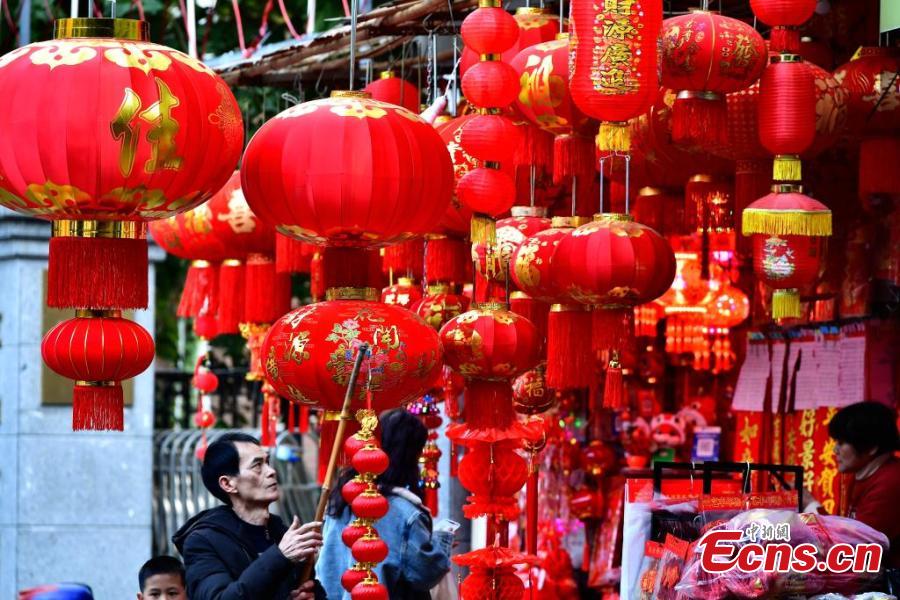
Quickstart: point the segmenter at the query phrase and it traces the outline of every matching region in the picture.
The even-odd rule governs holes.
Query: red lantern
[[[341,580],[342,587],[348,592],[352,592],[355,587],[373,575],[372,570],[355,565],[343,573]]]
[[[571,7],[570,39],[570,91],[576,106],[586,114],[602,121],[597,143],[601,151],[627,151],[630,146],[626,121],[647,111],[655,99],[659,84],[657,77],[657,44],[662,22],[662,0],[637,0],[632,2],[573,0]]]
[[[750,205],[743,213],[743,235],[754,235],[754,271],[757,277],[775,289],[772,301],[772,315],[774,319],[800,317],[800,301],[798,288],[813,283],[818,274],[824,254],[825,238],[832,233],[831,211],[821,203],[803,194],[799,186],[782,185],[773,187],[773,192]]]
[[[488,598],[499,600],[520,600],[524,593],[524,585],[515,572],[514,565],[532,565],[538,562],[536,557],[516,552],[504,547],[488,546],[488,547],[455,556],[451,559],[458,565],[469,568],[471,573],[460,588],[460,600],[480,600]]]
[[[310,243],[362,247],[387,244],[430,231],[446,211],[450,199],[452,171],[450,161],[440,137],[430,125],[406,109],[367,98],[364,93],[334,92],[331,98],[304,103],[284,111],[263,125],[248,145],[242,166],[243,186],[250,206],[261,219],[277,227],[280,232]]]
[[[773,28],[770,35],[772,50],[779,51],[797,52],[800,48],[800,36],[797,28],[812,17],[817,4],[817,0],[751,0],[750,4],[754,14],[760,21]]]
[[[410,308],[422,299],[422,292],[420,286],[414,284],[412,280],[406,277],[402,277],[397,280],[397,283],[386,288],[382,291],[381,298],[382,303],[399,306],[405,308]]]
[[[544,365],[540,365],[518,377],[513,384],[513,396],[515,409],[518,413],[526,415],[539,414],[551,409],[556,403],[556,396],[548,388],[546,384]]]
[[[554,217],[551,223],[552,227],[539,232],[523,241],[513,255],[510,269],[513,280],[517,287],[534,299],[549,303],[559,302],[563,298],[564,290],[559,287],[557,275],[551,265],[561,240],[576,227],[585,223],[588,218],[580,217]]]
[[[496,225],[496,243],[489,246],[485,244],[472,244],[472,258],[477,263],[479,272],[484,276],[499,282],[506,282],[508,267],[515,252],[524,240],[540,231],[547,229],[551,226],[551,220],[546,217],[547,211],[544,207],[536,207],[516,206],[511,209],[511,217],[499,220]]]
[[[799,155],[807,150],[813,143],[816,131],[816,86],[812,71],[799,55],[781,54],[772,57],[772,64],[766,69],[760,82],[759,105],[758,109],[760,141],[765,148],[775,155],[773,178],[777,181],[799,181],[801,177],[801,165]]]
[[[418,114],[420,107],[420,94],[417,87],[405,79],[398,78],[393,70],[381,71],[378,79],[372,82],[364,88],[365,92],[369,93],[374,100],[400,106],[411,112]]]
[[[512,18],[517,27],[517,37],[513,44],[501,53],[501,59],[510,64],[518,52],[527,47],[553,40],[560,30],[558,16],[548,9],[537,7],[518,7]],[[467,44],[460,61],[460,71],[463,75],[474,65],[479,61],[480,53]]]
[[[514,495],[524,484],[528,475],[527,462],[513,450],[498,444],[479,444],[472,447],[465,455],[459,464],[459,478],[462,485],[472,493],[463,509],[467,519],[489,514],[508,520],[514,519],[520,511]]]
[[[725,95],[746,88],[759,78],[766,64],[767,54],[764,40],[755,29],[742,21],[704,11],[695,11],[690,14],[666,19],[663,25],[662,50],[662,85],[680,91],[673,112],[673,139],[678,142],[726,144],[727,120]]]
[[[353,558],[360,563],[377,563],[382,562],[387,558],[388,552],[388,545],[373,532],[365,535],[358,539],[352,546],[351,550]]]
[[[41,344],[41,353],[44,361],[51,370],[67,378],[76,380],[73,396],[73,430],[123,430],[123,394],[120,382],[144,371],[152,362],[154,354],[153,340],[149,333],[138,324],[120,317],[118,311],[95,311],[79,310],[74,318],[58,324],[47,333]]]
[[[342,531],[342,540],[345,546],[352,547],[354,543],[372,530],[371,523],[357,518],[350,522]],[[348,503],[352,503],[352,499]]]
[[[167,217],[205,201],[228,180],[241,152],[243,130],[238,106],[227,85],[208,67],[181,52],[149,42],[147,23],[122,19],[59,19],[55,25],[56,40],[31,44],[0,57],[0,126],[4,133],[0,142],[0,206],[52,221],[47,301],[49,306],[103,309],[144,308],[147,304],[147,270],[146,221]]]
[[[425,321],[430,326],[439,331],[444,324],[467,310],[470,303],[468,298],[450,292],[450,286],[442,284],[429,285],[426,296],[413,305],[411,310]]]
[[[511,161],[521,143],[522,139],[519,129],[512,120],[501,115],[495,114],[478,114],[463,127],[461,138],[461,144],[468,154],[480,161],[501,163]]]
[[[895,77],[900,68],[900,49],[887,47],[861,47],[850,62],[837,68],[834,72],[834,77],[849,95],[849,109],[847,130],[856,134],[868,135],[873,134],[877,135],[894,134],[900,132],[900,77]]]
[[[374,290],[369,289],[365,301],[359,299],[333,300],[299,308],[285,315],[273,325],[265,340],[262,350],[268,379],[281,396],[302,404],[315,405],[327,410],[340,410],[357,346],[365,339],[369,342],[371,355],[363,363],[360,377],[369,384],[359,388],[352,410],[365,407],[367,386],[372,393],[373,410],[381,411],[411,400],[426,391],[440,371],[441,351],[437,334],[420,319],[405,309],[374,302]]]
[[[389,501],[381,494],[377,490],[372,484],[368,489],[356,497],[351,504],[351,509],[354,515],[361,519],[377,520],[383,518],[387,513],[389,509]]]
[[[387,588],[378,582],[373,576],[364,580],[353,588],[351,595],[351,600],[388,600],[389,596]]]
[[[389,459],[386,453],[375,445],[369,444],[355,453],[351,460],[351,464],[356,471],[360,473],[379,475],[385,472],[389,465]],[[381,561],[372,561],[376,563]]]
[[[349,504],[359,495],[368,489],[369,485],[368,481],[358,475],[346,483],[342,486],[341,493],[344,500]]]

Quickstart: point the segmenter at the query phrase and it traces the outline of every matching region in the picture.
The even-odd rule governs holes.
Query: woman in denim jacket
[[[381,445],[391,460],[388,470],[377,479],[379,490],[388,498],[390,506],[388,514],[374,524],[376,529],[389,548],[388,558],[374,569],[380,582],[386,586],[392,600],[427,600],[431,598],[429,590],[440,582],[450,568],[450,554],[453,535],[447,532],[432,532],[432,519],[418,494],[419,468],[418,459],[426,442],[427,430],[417,417],[402,408],[384,412],[380,417]],[[357,474],[351,469],[346,469],[340,478],[331,497],[323,533],[324,542],[316,566],[316,577],[330,600],[349,600],[352,596],[341,587],[341,576],[354,562],[350,550],[343,544],[341,533],[352,517],[349,508],[339,492],[344,483]]]

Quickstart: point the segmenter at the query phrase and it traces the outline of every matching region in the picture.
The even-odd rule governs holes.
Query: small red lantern
[[[405,308],[410,308],[418,302],[422,297],[422,292],[420,286],[416,285],[410,278],[400,277],[394,285],[384,288],[381,295],[381,302],[387,304],[399,306]]]
[[[412,311],[420,317],[429,325],[438,331],[450,320],[468,310],[470,300],[464,296],[456,294],[450,292],[450,286],[443,284],[429,285],[426,295],[411,307]]]
[[[355,498],[367,490],[369,486],[369,482],[361,476],[356,476],[342,486],[341,493],[344,500],[349,504],[351,504]]]
[[[363,92],[334,92],[330,98],[300,104],[286,110],[264,124],[248,145],[242,166],[243,188],[249,204],[257,215],[283,233],[311,243],[365,248],[399,241],[429,232],[446,211],[450,200],[452,169],[444,144],[434,128],[413,113],[401,107],[369,99]]]
[[[95,311],[79,310],[74,318],[58,324],[47,333],[41,344],[41,353],[44,361],[51,370],[67,378],[76,380],[73,396],[73,430],[124,430],[122,380],[131,378],[145,370],[153,360],[154,344],[151,335],[138,324],[120,317],[119,311]]]
[[[389,600],[389,594],[387,588],[381,584],[374,577],[374,573],[372,576],[365,579],[360,583],[354,587],[351,593],[351,600]]]
[[[549,410],[557,403],[556,395],[547,388],[545,376],[545,365],[540,365],[518,377],[513,384],[513,396],[515,409],[519,414],[530,415],[539,414]]]
[[[527,462],[512,449],[499,444],[479,444],[472,447],[465,455],[459,464],[458,476],[462,485],[473,494],[468,499],[469,503],[462,508],[467,518],[473,518],[488,514],[494,515],[506,520],[514,519],[519,514],[519,508],[514,495],[524,485],[528,475]]]
[[[759,104],[758,108],[760,143],[775,156],[773,178],[777,181],[801,181],[801,164],[799,155],[811,147],[816,135],[816,86],[812,71],[798,54],[780,54],[772,57],[772,63],[765,71],[760,81]]]
[[[397,77],[395,72],[391,70],[381,71],[378,79],[372,82],[364,88],[365,92],[369,93],[374,100],[400,106],[413,113],[419,114],[420,106],[420,94],[418,88],[407,80]]]
[[[354,469],[360,473],[379,475],[385,472],[389,465],[389,459],[386,453],[380,448],[373,444],[369,444],[356,452],[351,459],[351,463]]]
[[[501,58],[504,62],[511,63],[516,55],[524,48],[553,40],[560,30],[559,17],[547,8],[535,7],[518,7],[513,17],[513,21],[516,25],[516,40],[501,53]],[[478,62],[481,53],[474,48],[467,45],[463,52],[460,62],[460,73],[464,74]],[[506,43],[505,35],[506,25],[503,26],[504,33],[500,35]]]
[[[355,542],[371,531],[372,527],[371,522],[356,518],[349,523],[342,531],[342,540],[345,546],[352,547]],[[348,504],[353,502],[351,499]]]
[[[352,555],[355,560],[361,563],[378,563],[383,561],[387,558],[388,552],[388,545],[373,531],[355,541],[351,549]]]
[[[797,28],[813,16],[818,0],[751,0],[750,4],[754,14],[760,21],[773,28],[770,35],[772,50],[777,51],[798,52],[800,48],[800,36]]]
[[[364,492],[356,497],[351,504],[351,509],[354,515],[361,519],[372,520],[377,520],[383,518],[387,513],[389,509],[389,502],[371,483],[369,488]]]
[[[511,266],[511,260],[515,252],[524,240],[540,231],[547,229],[551,226],[551,220],[546,217],[547,212],[546,208],[538,207],[514,206],[511,210],[511,217],[499,220],[496,225],[496,241],[493,245],[479,244],[472,244],[472,259],[476,262],[479,272],[484,276],[499,282],[505,282],[507,278],[507,273]]]
[[[658,40],[662,23],[662,0],[636,0],[632,2],[622,2],[611,0],[572,0],[569,44],[570,60],[570,90],[573,101],[582,112],[603,122],[598,137],[598,146],[601,151],[629,151],[630,140],[625,122],[647,111],[655,99],[658,88]]]
[[[372,570],[359,565],[355,565],[343,573],[341,580],[342,587],[348,592],[352,592],[354,588],[365,580],[373,576]]]
[[[460,594],[461,600],[482,600],[488,598],[503,600],[521,599],[524,594],[524,585],[515,572],[515,565],[535,565],[538,561],[537,557],[519,553],[501,546],[491,546],[452,557],[452,560],[458,565],[469,568],[471,573],[461,585]]]
[[[559,302],[565,292],[559,285],[555,271],[551,266],[555,254],[562,239],[576,227],[585,223],[588,219],[584,217],[554,217],[551,222],[552,227],[538,232],[521,243],[513,255],[510,269],[513,280],[517,287],[534,299],[549,303]]]
[[[758,79],[766,65],[767,53],[764,40],[753,27],[741,21],[705,11],[695,11],[689,14],[666,19],[663,24],[662,47],[662,85],[679,91],[673,114],[673,139],[677,142],[726,144],[727,118],[725,95],[746,88]]]
[[[900,132],[900,77],[895,76],[900,69],[900,49],[889,47],[861,47],[851,61],[837,68],[834,72],[834,77],[849,95],[849,111],[847,127],[848,131],[865,135],[884,135],[888,133],[894,134]]]
[[[832,229],[831,211],[821,203],[803,194],[800,186],[782,185],[773,187],[773,192],[750,205],[743,213],[743,234],[754,236],[754,271],[757,277],[775,289],[772,301],[772,315],[775,319],[800,317],[799,288],[814,282],[818,274],[824,254],[826,237],[831,235]]]

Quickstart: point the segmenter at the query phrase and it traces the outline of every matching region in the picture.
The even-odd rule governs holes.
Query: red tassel
[[[299,422],[298,427],[299,433],[304,434],[308,433],[309,425],[309,407],[305,406],[299,406]]]
[[[276,273],[274,261],[269,257],[252,253],[248,257],[245,272],[245,302],[242,322],[255,323],[272,323],[289,310],[290,306],[290,275]]]
[[[553,160],[554,136],[529,123],[517,124],[519,130],[522,134],[522,142],[518,147],[513,158],[513,164],[517,167],[524,166],[529,167],[533,165],[539,170],[544,171],[548,170]]]
[[[565,134],[556,137],[554,141],[553,182],[558,184],[574,176],[592,176],[595,170],[595,145],[593,139],[571,134]]]
[[[900,169],[888,168],[888,165],[895,165],[900,164],[900,138],[886,137],[864,139],[860,145],[859,174],[858,190],[860,199],[865,207],[873,206],[872,196],[882,195],[891,196],[900,194]]]
[[[783,52],[793,54],[799,54],[801,46],[800,31],[794,27],[777,26],[772,28],[770,35],[770,50],[773,52]]]
[[[438,489],[434,487],[428,487],[426,486],[424,490],[424,505],[428,508],[431,513],[432,518],[437,517],[438,515]]]
[[[124,427],[124,412],[123,391],[120,383],[116,382],[112,385],[75,385],[73,392],[73,430],[111,430],[122,431]]]
[[[542,344],[540,350],[542,353],[546,341],[548,330],[548,324],[550,305],[532,298],[523,292],[512,292],[510,295],[510,307],[511,311],[529,320],[538,330]]]
[[[724,97],[714,94],[687,92],[682,92],[677,98],[673,108],[672,117],[672,138],[675,143],[701,145],[727,145],[727,104]]]
[[[564,305],[558,304],[551,307],[548,323],[547,360],[546,381],[549,388],[557,390],[565,390],[589,387],[593,363],[593,356],[591,350],[591,313],[580,305]]]
[[[467,245],[463,240],[440,235],[428,235],[426,239],[424,252],[425,272],[428,283],[461,283],[468,280],[467,275],[467,267],[470,263],[470,254]]]
[[[385,248],[382,258],[382,274],[391,274],[395,277],[404,276],[417,280],[421,280],[424,268],[424,260],[425,244],[423,239],[414,239]]]
[[[314,245],[302,242],[281,234],[276,234],[276,271],[279,273],[309,273],[311,260],[316,248]]]
[[[366,250],[356,248],[326,247],[323,252],[323,272],[325,289],[346,287],[355,288],[361,288],[370,287],[371,283],[370,270],[370,257]]]
[[[507,428],[515,422],[516,414],[513,408],[512,387],[506,380],[501,382],[482,380],[471,380],[466,384],[464,414],[466,425],[472,430],[502,430]]]
[[[280,414],[280,397],[272,393],[265,391],[266,385],[264,385],[264,395],[260,421],[261,432],[260,439],[260,445],[264,447],[272,447],[277,445],[277,426]]]
[[[526,483],[526,553],[533,555],[537,555],[538,540],[538,484],[539,471],[536,464],[530,464],[529,469],[529,476]],[[531,460],[533,462],[537,456],[532,455]]]
[[[741,160],[736,162],[735,181],[735,204],[734,208],[735,222],[737,233],[736,237],[738,255],[748,259],[752,257],[752,236],[741,235],[742,222],[739,217],[747,206],[770,192],[771,184],[772,164],[771,160]]]
[[[450,445],[449,462],[449,467],[450,477],[454,478],[458,477],[459,449],[459,446],[451,441]]]
[[[218,330],[220,334],[235,334],[239,332],[239,326],[244,310],[244,267],[240,261],[231,259],[223,262],[219,268],[219,297],[217,319]]]
[[[615,309],[598,309],[593,310],[592,319],[591,347],[595,355],[604,351],[624,348],[634,337],[634,310],[629,308]]]
[[[212,340],[219,334],[217,320],[215,315],[201,314],[194,318],[194,324],[193,328],[196,335],[200,338],[206,340]]]
[[[201,314],[208,314],[216,312],[218,301],[218,268],[207,261],[201,260],[191,261],[177,311],[177,316],[187,318],[196,317]]]
[[[311,261],[310,282],[310,295],[314,303],[320,301],[325,297],[325,285],[323,257],[321,252],[317,252],[313,257]]]
[[[148,259],[146,239],[93,238],[53,236],[50,241],[49,254],[47,300],[48,306],[59,308],[131,309],[145,309],[148,304]]]
[[[300,408],[289,402],[288,407],[288,417],[287,428],[290,433],[296,433],[296,426],[297,410]]]
[[[607,368],[604,389],[603,406],[608,409],[619,410],[626,408],[623,377],[620,365],[617,360],[613,359],[609,363]]]

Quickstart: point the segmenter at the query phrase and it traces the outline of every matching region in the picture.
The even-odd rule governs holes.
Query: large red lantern
[[[391,70],[381,71],[378,79],[371,83],[363,89],[375,100],[403,107],[412,112],[418,114],[420,107],[420,94],[418,88],[413,84],[405,79],[397,77],[395,72]]]
[[[205,201],[229,179],[241,152],[243,131],[239,109],[227,85],[210,68],[178,51],[149,42],[148,28],[145,22],[122,19],[59,19],[55,25],[55,40],[31,44],[0,57],[0,129],[0,204],[10,209],[52,221],[47,303],[51,306],[104,309],[143,308],[147,305],[147,252],[145,222],[175,214]]]
[[[333,290],[331,301],[305,306],[288,313],[273,325],[263,344],[262,353],[268,380],[280,395],[298,403],[320,407],[329,411],[340,411],[356,349],[362,342],[368,342],[371,354],[363,363],[360,379],[368,384],[359,386],[353,405],[354,410],[366,407],[367,388],[371,393],[372,409],[379,411],[395,407],[424,393],[433,383],[441,368],[441,348],[436,332],[408,310],[375,302],[375,290],[368,289],[365,296],[350,296],[358,299],[334,299],[337,294],[348,294],[347,290]]]
[[[397,283],[383,289],[381,296],[381,302],[406,308],[410,308],[417,304],[422,298],[422,292],[421,287],[417,285],[409,278],[401,277],[397,279]]]
[[[875,135],[895,134],[900,132],[900,77],[895,76],[900,69],[900,49],[887,47],[861,47],[851,61],[837,68],[834,72],[834,77],[849,95],[849,109],[847,129],[854,134]]]
[[[762,22],[772,27],[770,35],[772,50],[779,51],[798,52],[800,48],[800,37],[798,27],[813,16],[818,0],[751,0],[750,4],[754,14]]]
[[[586,114],[602,121],[597,143],[601,151],[628,151],[630,144],[626,121],[647,111],[655,99],[659,85],[657,60],[658,54],[658,40],[662,23],[662,0],[638,0],[627,2],[611,0],[573,0],[571,7],[572,21],[570,25],[570,89],[575,105]]]
[[[84,430],[123,430],[123,394],[121,382],[143,372],[152,362],[154,354],[154,343],[149,333],[137,323],[121,318],[117,311],[80,311],[73,318],[58,324],[47,333],[42,342],[41,349],[42,356],[48,367],[58,374],[76,381],[73,396],[73,430]]]
[[[825,251],[825,239],[832,234],[831,212],[825,205],[803,194],[801,186],[789,185],[773,186],[773,192],[750,205],[743,213],[743,234],[754,236],[754,271],[757,277],[775,290],[772,301],[772,315],[775,319],[800,317],[800,302],[799,289],[814,282],[818,274]]]
[[[662,85],[679,91],[673,114],[673,138],[676,142],[699,143],[724,143],[727,129],[725,95],[746,88],[759,78],[766,64],[767,54],[764,40],[755,29],[742,21],[704,11],[695,11],[689,14],[670,18],[663,23],[662,50]]]
[[[801,168],[800,155],[811,147],[816,135],[816,85],[812,70],[797,54],[781,54],[773,56],[760,81],[758,111],[760,143],[775,156],[773,167],[773,179],[777,181],[801,181]]]
[[[285,234],[312,243],[362,248],[389,244],[429,232],[447,210],[452,189],[452,168],[444,144],[434,128],[413,113],[401,107],[369,99],[363,92],[334,92],[331,98],[307,102],[288,109],[267,122],[250,141],[242,165],[243,188],[249,204],[259,217]]]

